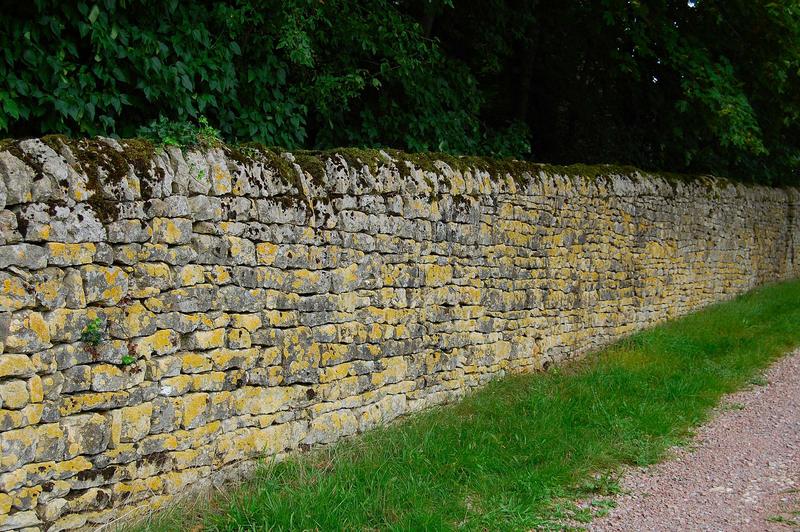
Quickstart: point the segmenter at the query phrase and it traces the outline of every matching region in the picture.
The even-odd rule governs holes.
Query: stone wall
[[[264,454],[275,455],[355,434],[410,412],[463,395],[468,390],[504,373],[542,369],[646,326],[771,281],[800,274],[800,196],[797,191],[738,185],[710,178],[678,180],[607,167],[565,168],[444,157],[442,161],[390,152],[360,152],[280,154],[255,147],[193,151],[156,149],[141,142],[50,138],[0,144],[0,531],[31,526],[60,530],[105,523],[146,499],[156,506],[215,474]]]

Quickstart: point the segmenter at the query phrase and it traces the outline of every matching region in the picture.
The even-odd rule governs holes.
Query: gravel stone
[[[623,495],[616,497],[617,506],[605,516],[592,522],[588,528],[593,531],[662,530],[742,531],[799,530],[798,526],[775,521],[775,517],[800,509],[800,356],[799,350],[774,364],[766,374],[769,385],[755,387],[727,396],[713,420],[698,430],[693,446],[675,449],[674,459],[649,467],[630,471],[622,480]]]

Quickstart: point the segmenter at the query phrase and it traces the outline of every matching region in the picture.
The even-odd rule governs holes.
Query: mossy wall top
[[[105,523],[147,500],[155,506],[207,480],[248,467],[253,459],[335,441],[429,405],[461,396],[468,389],[507,372],[542,369],[638,329],[773,280],[800,274],[800,195],[798,191],[736,184],[709,177],[681,178],[612,167],[549,167],[527,163],[362,150],[287,154],[257,146],[190,150],[156,149],[141,141],[48,139],[0,142],[0,530],[49,526],[58,531]]]

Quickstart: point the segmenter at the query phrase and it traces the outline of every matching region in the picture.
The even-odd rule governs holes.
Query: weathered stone
[[[190,208],[192,200],[201,196],[197,196],[190,198],[178,195],[166,197],[162,199],[151,199],[146,202],[145,207],[145,212],[148,217],[164,217],[168,218],[183,217],[192,215],[194,220],[199,220],[195,211]]]
[[[37,525],[39,525],[41,522],[35,511],[30,510],[28,511],[17,512],[12,514],[0,515],[0,530],[21,530],[27,527],[35,527],[34,530],[38,530]]]
[[[153,403],[145,403],[140,405],[124,408],[117,410],[111,412],[111,441],[113,446],[117,446],[122,442],[136,442],[143,438],[150,432],[151,426],[151,417],[153,413]]]
[[[134,268],[131,278],[131,289],[137,297],[144,297],[152,295],[156,295],[163,291],[173,287],[174,283],[172,271],[168,264],[162,263],[139,263]]]
[[[73,266],[91,263],[97,252],[97,245],[94,243],[73,243],[49,242],[44,245],[47,250],[49,264],[56,266]]]
[[[12,409],[16,410],[25,407],[30,401],[30,395],[26,381],[22,380],[0,381],[0,408]]]
[[[36,300],[33,288],[28,280],[21,277],[0,271],[0,312],[6,312],[19,310],[28,307],[34,307]]]
[[[161,379],[160,384],[159,394],[166,397],[177,397],[183,395],[191,389],[192,379],[190,375],[177,375],[177,376]]]
[[[27,381],[28,390],[30,397],[30,401],[34,403],[39,403],[43,401],[44,397],[44,387],[41,376],[35,375]]]
[[[103,241],[106,237],[106,230],[91,207],[83,202],[72,207],[57,205],[53,207],[43,204],[30,204],[18,214],[20,226],[25,226],[25,236],[28,241],[48,241],[69,243],[96,242]]]
[[[28,160],[35,161],[40,174],[33,179],[31,201],[62,200],[64,196],[59,183],[66,183],[70,176],[69,168],[61,156],[45,143],[38,139],[29,139],[18,142],[18,147],[25,155]]]
[[[243,349],[250,348],[252,344],[249,332],[245,329],[231,329],[227,332],[226,339],[227,348],[236,349]]]
[[[27,311],[23,311],[14,314],[10,321],[7,335],[4,341],[6,351],[18,353],[34,353],[40,350],[50,347],[50,332],[47,324],[41,314],[37,312]]]
[[[144,242],[149,241],[152,237],[153,231],[151,227],[142,224],[141,220],[130,220],[126,219],[113,222],[106,226],[108,234],[108,242],[113,243],[121,243]]]
[[[240,415],[244,414],[259,415],[270,414],[288,408],[296,396],[296,392],[291,388],[287,387],[271,388],[266,388],[246,386],[233,392],[233,402],[236,413]]]
[[[180,335],[174,331],[170,330],[159,330],[151,335],[137,340],[133,347],[138,356],[149,357],[152,355],[165,355],[177,352],[181,347],[181,342]]]
[[[18,225],[16,217],[14,213],[8,210],[0,210],[0,245],[11,244],[18,242],[22,239],[22,236],[17,229]]]
[[[63,418],[59,423],[66,437],[66,458],[72,458],[81,455],[95,455],[105,450],[108,446],[111,434],[110,423],[104,416],[97,414],[81,414]]]
[[[217,293],[216,288],[208,284],[204,284],[185,288],[173,290],[162,294],[161,299],[163,306],[163,311],[174,311],[186,313],[195,312],[205,312],[211,309]]]
[[[17,376],[24,377],[32,375],[35,371],[29,356],[21,354],[0,354],[0,378]]]
[[[175,405],[176,400],[166,397],[157,397],[152,401],[153,409],[150,424],[150,432],[154,434],[175,431],[179,427],[180,421],[180,417]]]
[[[0,269],[16,266],[33,270],[41,269],[47,266],[47,251],[42,247],[24,243],[19,244],[7,245],[0,245]]]
[[[5,200],[5,205],[13,205],[32,201],[32,188],[35,175],[32,168],[26,165],[19,159],[7,151],[0,151],[0,176],[4,182]]]
[[[89,321],[100,318],[103,328],[107,322],[96,310],[90,309],[68,309],[64,308],[54,310],[43,315],[48,326],[51,341],[56,342],[76,342],[80,340],[83,331],[86,327]],[[60,345],[53,348],[64,350],[75,346],[68,346]]]
[[[85,296],[83,292],[83,283],[79,271],[70,269],[66,271],[53,267],[49,267],[35,272],[30,281],[30,285],[37,301],[40,305],[48,309],[52,309],[64,307],[75,308],[83,308],[86,304]]]
[[[115,259],[115,254],[113,248],[109,244],[102,242],[96,244],[96,253],[94,258],[94,262],[98,264],[105,265],[109,266],[113,264]]]
[[[178,218],[156,218],[153,220],[152,233],[153,241],[157,243],[176,244],[185,244],[190,242],[192,238],[192,222],[190,219]]]
[[[81,275],[83,279],[84,291],[87,303],[98,302],[108,305],[116,305],[128,292],[128,276],[125,271],[118,267],[110,267],[90,265],[81,266]]]
[[[183,417],[181,424],[182,427],[189,429],[195,428],[205,424],[209,421],[208,412],[208,394],[204,393],[195,393],[185,396],[182,403]]]
[[[272,158],[253,156],[235,162],[221,151],[165,149],[149,155],[132,140],[63,141],[53,137],[47,145],[27,141],[25,163],[6,151],[0,153],[0,465],[0,514],[21,515],[33,508],[54,529],[105,524],[117,515],[115,507],[151,499],[159,503],[229,464],[335,440],[389,422],[404,413],[463,396],[465,391],[506,373],[540,369],[656,322],[740,292],[762,282],[800,275],[800,191],[688,181],[676,185],[645,175],[584,178],[539,171],[506,177],[434,163],[424,170],[379,153],[380,167],[335,156],[323,162],[324,174],[311,176],[290,153],[281,155],[297,172],[289,181],[278,175]],[[87,326],[99,317],[99,341],[82,338]]]
[[[92,382],[91,367],[87,365],[79,365],[65,369],[62,373],[63,376],[62,393],[71,393],[88,390],[91,388]]]
[[[330,443],[344,436],[355,434],[358,429],[358,421],[353,413],[348,410],[340,410],[324,414],[312,420],[309,426],[309,430],[307,435],[302,441],[307,444]]]
[[[188,206],[193,218],[195,221],[212,220],[221,220],[223,216],[222,200],[218,198],[206,196],[194,196],[188,199]]]
[[[0,434],[0,473],[14,470],[33,461],[35,457],[38,438],[37,430],[33,427],[27,427],[20,429],[7,431]]]
[[[192,349],[205,350],[225,346],[225,329],[221,328],[207,331],[198,331],[186,337],[182,342],[183,346],[187,349]]]
[[[283,335],[283,344],[282,361],[286,383],[313,383],[318,381],[321,354],[319,344],[312,341],[310,330],[306,328],[299,328]]]
[[[35,458],[36,462],[56,461],[60,461],[64,459],[67,445],[65,434],[60,424],[56,423],[51,423],[37,426],[37,442]]]
[[[157,331],[157,318],[156,314],[148,310],[140,302],[135,302],[122,308],[120,313],[110,320],[108,326],[109,334],[115,338],[128,339],[142,336],[151,335]]]
[[[256,265],[256,252],[255,245],[248,240],[242,238],[231,236],[227,237],[228,245],[228,251],[230,258],[229,263],[240,265]]]
[[[120,407],[125,405],[131,400],[139,398],[126,391],[114,391],[112,392],[88,392],[62,396],[60,399],[57,412],[61,417],[87,411],[106,410]],[[54,419],[48,419],[48,421],[55,421],[58,417]]]
[[[132,373],[123,369],[116,365],[104,364],[92,366],[92,381],[91,390],[99,392],[105,392],[116,391],[130,388],[142,382],[143,376],[140,372]]]

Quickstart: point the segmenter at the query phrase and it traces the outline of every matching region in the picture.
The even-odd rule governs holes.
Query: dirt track
[[[800,530],[800,351],[777,361],[766,374],[769,385],[757,386],[727,397],[715,417],[697,431],[695,442],[692,446],[675,450],[675,458],[648,468],[629,471],[622,479],[623,494],[616,498],[617,505],[607,516],[595,520],[588,526],[589,530],[690,530],[729,531]]]

